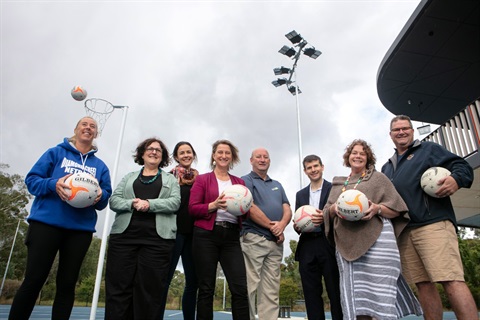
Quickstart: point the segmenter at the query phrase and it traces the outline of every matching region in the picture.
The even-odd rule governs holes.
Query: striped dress
[[[394,232],[390,219],[383,218],[383,229],[379,237],[372,247],[362,256],[356,260],[350,262],[344,259],[337,250],[336,254],[340,275],[341,304],[345,320],[352,320],[361,315],[370,316],[376,319],[388,320],[401,318],[411,314],[421,315],[422,311],[420,304],[413,294],[401,273],[401,266],[400,257]]]

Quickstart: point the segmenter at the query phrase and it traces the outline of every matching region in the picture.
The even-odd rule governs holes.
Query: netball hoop
[[[119,137],[113,170],[111,174],[111,185],[116,186],[116,178],[119,164],[121,148],[124,134],[128,108],[128,106],[116,106],[103,99],[92,98],[87,100],[84,103],[86,114],[96,120],[98,124],[98,132],[100,135],[106,123],[106,122],[115,109],[121,109],[123,112],[122,122]],[[110,221],[113,214],[108,204],[107,205],[103,229],[100,248],[97,270],[90,314],[90,320],[95,320],[98,303],[105,257],[107,240],[109,233]]]
[[[84,101],[84,107],[87,115],[91,117],[97,121],[98,127],[98,135],[100,136],[105,125],[108,119],[114,111],[115,107],[109,102],[107,100],[95,98],[91,98]]]

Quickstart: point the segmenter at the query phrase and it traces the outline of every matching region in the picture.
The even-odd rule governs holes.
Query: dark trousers
[[[323,290],[322,279],[324,279],[325,285],[330,302],[331,312],[333,320],[340,320],[343,318],[340,298],[339,277],[339,273],[335,255],[335,250],[328,242],[324,234],[310,235],[304,234],[300,239],[298,249],[300,249],[298,255],[299,267],[307,312],[307,316],[309,320],[325,320],[324,303],[322,297]]]
[[[92,232],[63,229],[38,222],[30,221],[25,243],[28,249],[26,272],[24,280],[17,293],[13,301],[9,316],[9,320],[23,320],[29,319],[40,291],[44,285],[56,256],[58,251],[59,255],[58,269],[56,277],[56,291],[52,311],[52,319],[69,319],[75,298],[75,288],[81,266],[90,245],[92,238]]]
[[[161,303],[167,283],[167,278],[174,244],[174,240],[163,239],[159,237],[154,243],[142,244],[122,240],[121,234],[110,235],[107,257],[106,274],[105,282],[106,286],[105,320],[125,320],[129,319],[146,320],[160,319],[163,314]]]
[[[183,320],[194,320],[195,316],[196,304],[198,287],[193,258],[192,243],[193,234],[183,234],[177,233],[174,249],[169,271],[167,283],[162,303],[162,309],[165,310],[169,286],[173,278],[180,256],[182,257],[182,264],[185,276],[185,286],[182,298],[182,304]],[[159,319],[163,319],[163,316]]]
[[[235,320],[242,320],[249,319],[249,312],[246,273],[245,265],[240,243],[238,228],[225,228],[221,226],[215,226],[212,231],[207,230],[197,227],[194,228],[193,244],[193,252],[196,269],[199,288],[197,304],[197,320],[209,320],[213,319],[213,303],[215,287],[217,267],[219,261],[226,278],[232,297],[232,318]]]

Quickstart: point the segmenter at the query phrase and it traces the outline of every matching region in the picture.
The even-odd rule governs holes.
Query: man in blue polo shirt
[[[253,169],[249,174],[242,177],[253,196],[254,204],[250,210],[250,217],[242,223],[241,242],[247,273],[247,281],[250,311],[250,320],[255,320],[256,300],[258,308],[258,319],[267,320],[278,320],[279,296],[281,269],[283,254],[284,230],[290,221],[292,216],[291,208],[282,185],[277,181],[271,179],[267,174],[270,164],[269,152],[263,148],[253,150],[250,160]]]

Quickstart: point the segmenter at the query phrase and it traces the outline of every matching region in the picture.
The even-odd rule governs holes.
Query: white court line
[[[183,313],[181,312],[177,312],[179,313],[174,313],[167,316],[170,317],[180,315]]]

